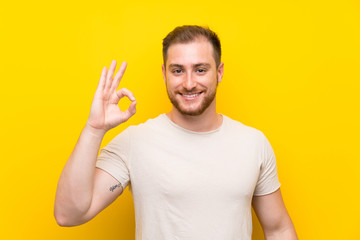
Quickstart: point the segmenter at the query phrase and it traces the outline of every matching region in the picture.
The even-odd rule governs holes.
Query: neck
[[[171,121],[172,121],[178,125],[188,130],[198,132],[206,132],[214,130],[220,127],[222,123],[222,116],[216,112],[216,109],[215,104],[216,106],[215,99],[214,99],[213,103],[201,114],[196,116],[185,115],[181,113],[174,107],[173,108],[167,115]]]

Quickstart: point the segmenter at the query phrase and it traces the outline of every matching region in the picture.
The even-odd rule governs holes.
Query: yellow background
[[[87,224],[72,228],[62,228],[57,226],[52,213],[57,181],[63,167],[72,150],[87,119],[91,102],[103,66],[109,66],[112,59],[128,61],[128,68],[121,84],[134,92],[138,102],[137,113],[129,122],[110,131],[103,140],[103,146],[130,124],[137,124],[170,110],[161,73],[162,55],[162,38],[177,25],[190,24],[207,25],[219,34],[222,43],[225,74],[218,91],[218,111],[264,132],[272,144],[277,157],[278,169],[283,197],[300,239],[360,239],[359,172],[359,141],[360,39],[360,2],[355,0],[253,1],[184,1],[55,1],[2,1],[0,5],[1,150],[0,187],[1,196],[0,239],[134,239],[134,212],[131,195],[128,190],[108,208]],[[260,226],[254,216],[254,239],[263,239]],[[126,107],[128,101],[120,106]]]

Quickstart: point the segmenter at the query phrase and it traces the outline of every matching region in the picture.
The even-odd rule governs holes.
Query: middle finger
[[[116,64],[116,60],[113,60],[111,63],[107,76],[105,88],[107,91],[111,86],[113,77],[114,71],[115,73]]]

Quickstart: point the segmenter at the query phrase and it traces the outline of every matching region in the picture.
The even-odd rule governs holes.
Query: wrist
[[[104,129],[95,128],[91,126],[87,121],[86,124],[84,128],[84,131],[88,132],[88,133],[97,137],[99,137],[103,138],[105,134],[108,131]]]

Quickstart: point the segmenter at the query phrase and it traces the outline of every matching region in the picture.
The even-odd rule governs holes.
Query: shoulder
[[[227,126],[227,130],[224,132],[227,132],[227,137],[231,139],[234,142],[242,144],[246,146],[248,150],[252,149],[256,151],[261,157],[261,159],[268,159],[269,156],[273,156],[274,154],[272,147],[269,141],[263,132],[258,129],[246,125],[238,121],[232,119],[226,116]]]
[[[129,147],[131,143],[137,142],[148,137],[156,135],[164,125],[163,121],[163,117],[164,116],[160,115],[159,116],[152,119],[148,119],[146,122],[138,124],[139,125],[131,125],[126,128],[114,137],[111,141],[107,146],[107,148],[114,146],[114,148],[119,148],[119,146],[124,146]]]
[[[164,119],[164,114],[160,114],[160,115],[154,118],[149,119],[144,122],[137,125],[133,125],[129,126],[126,130],[131,137],[136,137],[136,136],[141,134],[143,136],[148,134],[152,134],[155,132],[159,133],[160,132],[165,130],[166,126],[167,123],[165,117]]]
[[[226,129],[227,130],[225,131],[234,136],[243,137],[247,138],[248,140],[252,139],[260,141],[263,141],[265,137],[266,138],[262,131],[253,127],[246,125],[239,121],[233,119],[224,115],[223,116]]]

